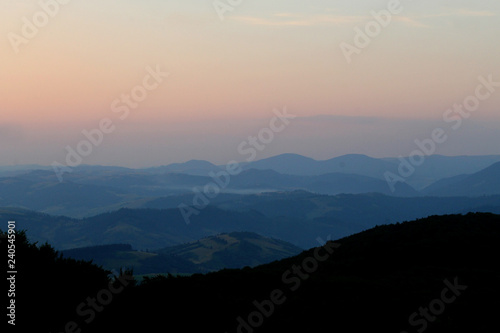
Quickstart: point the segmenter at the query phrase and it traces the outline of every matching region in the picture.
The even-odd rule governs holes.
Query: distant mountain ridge
[[[397,167],[396,163],[386,161],[359,154],[349,154],[327,160],[319,161],[301,155],[293,154],[283,154],[249,163],[244,166],[245,169],[270,169],[283,174],[306,176],[318,176],[323,174],[336,173],[341,173],[356,174],[374,178],[383,179],[385,171],[394,171]]]
[[[381,158],[375,158],[361,154],[348,154],[325,160],[319,160],[293,153],[286,153],[255,161],[239,163],[245,169],[258,169],[262,170],[269,169],[284,174],[292,175],[313,176],[329,173],[347,173],[358,174],[375,178],[384,179],[385,171],[396,172],[401,159],[395,157]],[[421,178],[432,177],[435,181],[443,178],[456,176],[462,174],[469,174],[477,172],[495,163],[500,161],[500,155],[458,156],[430,155],[426,157],[424,163],[416,168],[414,176],[409,177],[410,184],[422,181]],[[190,160],[190,161],[146,168],[131,168],[94,165],[82,165],[72,169],[77,172],[88,171],[96,172],[101,171],[121,171],[129,173],[180,173],[203,176],[207,176],[210,171],[218,171],[226,167],[222,165],[217,165],[204,160]],[[1,172],[27,172],[35,170],[52,170],[52,166],[30,165],[20,165],[16,166],[0,166],[0,177],[4,176]]]
[[[463,175],[445,179],[432,185],[425,189],[425,193],[436,196],[481,196],[485,195],[496,194],[500,192],[500,162],[498,162],[485,169],[470,175]]]
[[[164,166],[149,168],[143,170],[155,173],[182,173],[190,175],[207,176],[209,172],[213,171],[214,172],[220,171],[223,168],[213,164],[210,162],[202,160],[192,160],[182,163],[175,163]]]

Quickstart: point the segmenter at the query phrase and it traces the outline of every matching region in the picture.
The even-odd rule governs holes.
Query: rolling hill
[[[252,267],[296,255],[304,250],[289,243],[261,236],[257,234],[248,232],[233,232],[228,234],[221,234],[204,238],[193,242],[151,251],[141,251],[133,250],[132,246],[126,244],[106,245],[72,249],[62,251],[63,256],[79,260],[90,260],[106,269],[117,271],[121,268],[132,268],[135,274],[169,273],[174,274],[182,274],[203,273],[228,268],[242,268],[246,266]]]
[[[435,196],[480,196],[500,194],[500,162],[492,165],[476,173],[469,175],[462,175],[445,179],[434,184],[425,189],[425,193]]]
[[[179,257],[189,261],[203,268],[203,271],[210,271],[219,270],[225,268],[242,268],[246,266],[254,267],[258,265],[293,256],[303,251],[303,249],[286,242],[261,236],[257,234],[248,232],[233,232],[209,237],[198,240],[198,241],[157,250],[160,254]]]

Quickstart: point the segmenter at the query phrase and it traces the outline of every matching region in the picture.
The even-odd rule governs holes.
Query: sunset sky
[[[444,112],[476,92],[480,76],[500,82],[500,2],[492,0],[401,0],[400,12],[348,63],[340,47],[342,43],[354,44],[356,26],[363,30],[374,18],[371,13],[387,9],[390,1],[360,0],[355,1],[315,0],[244,0],[220,18],[211,0],[120,0],[72,0],[58,8],[38,32],[14,48],[12,41],[14,34],[23,38],[24,17],[30,22],[43,9],[37,0],[1,0],[0,6],[0,165],[35,163],[49,165],[54,161],[64,162],[66,146],[75,147],[84,137],[81,131],[96,129],[103,118],[110,118],[117,130],[104,135],[103,142],[84,160],[85,164],[121,165],[131,167],[153,166],[196,159],[222,164],[232,159],[243,160],[237,149],[239,143],[268,125],[275,109],[285,108],[297,117],[259,154],[258,159],[286,152],[299,153],[320,160],[348,153],[363,153],[374,157],[407,156],[415,147],[414,140],[428,138],[434,128],[440,127],[449,132],[450,139],[438,148],[437,153],[447,155],[474,154],[500,154],[500,87],[455,131],[443,119]],[[112,111],[111,103],[143,82],[148,68],[161,68],[170,74],[124,119]]]

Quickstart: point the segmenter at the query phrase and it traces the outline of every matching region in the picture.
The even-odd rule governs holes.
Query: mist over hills
[[[253,194],[265,192],[302,190],[320,194],[347,194],[380,193],[396,197],[439,196],[471,196],[500,194],[500,187],[495,185],[500,176],[500,171],[492,165],[500,156],[460,156],[456,157],[430,156],[403,182],[396,182],[394,193],[385,178],[386,171],[399,176],[398,159],[377,159],[362,155],[347,155],[324,161],[317,161],[297,154],[285,154],[266,159],[240,165],[243,171],[226,179],[224,168],[205,161],[191,161],[162,167],[145,169],[131,169],[119,167],[93,166],[80,166],[65,174],[61,184],[53,170],[30,170],[30,166],[10,167],[6,169],[14,175],[0,177],[0,207],[16,207],[44,212],[55,215],[64,215],[81,218],[126,207],[135,208],[142,207],[148,202],[171,196],[184,196],[186,205],[192,203],[193,189],[203,192],[207,185],[219,186],[220,197],[229,194]],[[459,182],[470,177],[469,182]]]
[[[375,158],[360,154],[348,154],[325,160],[317,160],[297,154],[287,153],[255,161],[238,163],[245,170],[253,169],[264,170],[272,170],[285,175],[310,176],[316,176],[331,173],[341,173],[361,175],[379,179],[385,179],[384,175],[387,171],[397,173],[401,159],[408,161],[409,157],[392,158]],[[425,157],[425,162],[415,167],[414,174],[407,179],[410,185],[418,189],[425,187],[419,184],[464,174],[472,174],[500,161],[500,155],[468,156],[454,156],[432,155]],[[192,160],[182,163],[174,163],[162,166],[138,169],[113,166],[81,165],[71,169],[79,174],[88,173],[86,174],[121,173],[155,174],[176,173],[198,176],[208,176],[208,172],[216,172],[224,169],[225,165],[216,165],[210,162],[202,160]],[[0,166],[0,177],[12,176],[12,173],[21,174],[36,170],[52,170],[52,166],[30,165],[19,165],[15,166]]]

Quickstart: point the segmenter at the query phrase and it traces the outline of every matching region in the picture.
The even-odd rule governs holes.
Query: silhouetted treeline
[[[130,286],[91,323],[83,328],[83,332],[143,332],[159,330],[193,332],[361,332],[365,331],[386,332],[491,332],[496,330],[500,296],[498,254],[500,250],[500,216],[489,214],[468,214],[463,215],[435,216],[413,222],[382,226],[330,243],[325,248],[308,250],[295,257],[250,269],[226,270],[204,275],[198,274],[187,277],[159,277],[147,279],[139,286]],[[88,265],[89,273],[77,279],[92,281],[85,291],[89,293],[106,283],[106,273],[88,264],[58,261],[55,256],[42,259],[50,263],[60,263],[60,278],[53,292],[57,297],[51,299],[52,305],[68,311],[54,312],[48,317],[51,322],[72,317],[73,306],[63,306],[56,302],[72,302],[80,297],[86,297],[81,285],[72,281],[78,277],[68,275],[63,266],[78,270],[79,265]],[[44,284],[36,284],[36,293],[46,293]],[[45,283],[54,284],[46,278]]]

